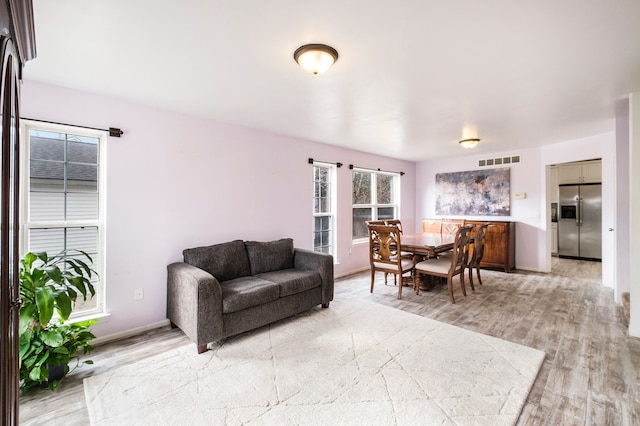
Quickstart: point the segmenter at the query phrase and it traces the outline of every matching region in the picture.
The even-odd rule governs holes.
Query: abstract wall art
[[[435,214],[440,215],[464,215],[487,216],[510,216],[510,168],[500,168],[498,169],[490,169],[436,174],[436,205]]]

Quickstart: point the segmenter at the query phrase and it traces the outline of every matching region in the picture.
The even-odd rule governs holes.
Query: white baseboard
[[[164,327],[170,325],[170,321],[167,319],[151,324],[143,326],[104,336],[98,337],[92,341],[92,346],[100,345],[114,341],[126,338],[143,333],[144,332],[158,328]]]
[[[533,272],[545,273],[544,272],[537,268],[526,267],[522,267],[518,266],[516,269],[516,271],[519,270]]]
[[[370,266],[367,266],[362,268],[351,271],[337,275],[334,276],[334,279],[337,279],[346,277],[359,273],[370,270]]]

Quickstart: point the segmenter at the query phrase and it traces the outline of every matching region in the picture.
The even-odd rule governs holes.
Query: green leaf
[[[21,307],[19,315],[19,334],[22,335],[32,326],[34,319],[33,319],[36,315],[36,305],[30,304],[32,305],[25,305]]]
[[[76,275],[81,275],[84,273],[83,272],[73,259],[66,259],[64,263],[70,267],[74,271]]]
[[[69,351],[67,348],[63,346],[58,346],[60,347],[56,347],[52,352],[58,354],[60,354],[69,355]]]
[[[59,284],[63,283],[63,276],[62,272],[59,268],[59,267],[55,265],[52,265],[45,268],[44,269],[44,270],[52,281]]]
[[[53,347],[58,347],[62,345],[64,341],[62,334],[58,330],[54,328],[53,330],[47,331],[43,333],[43,342],[47,345]]]
[[[25,255],[21,261],[22,264],[26,270],[30,270],[33,263],[38,258],[36,254],[30,252]]]
[[[33,352],[35,348],[31,345],[31,340],[29,335],[29,338],[23,339],[23,338],[22,334],[20,340],[19,352],[19,356],[21,360],[25,359]]]
[[[86,295],[85,280],[87,280],[80,277],[72,277],[67,280],[83,295],[83,299],[86,300]]]
[[[71,314],[72,310],[72,302],[67,292],[60,290],[54,291],[54,298],[56,309],[60,317],[60,321],[63,322],[67,320]]]
[[[88,341],[94,339],[95,339],[95,335],[90,332],[86,331],[81,331],[83,332],[78,333],[77,338],[82,341]]]
[[[42,375],[42,371],[40,366],[39,366],[32,368],[29,374],[29,378],[32,380],[40,382],[40,381],[44,381]]]
[[[35,294],[36,296],[36,302],[37,308],[39,312],[39,318],[40,322],[43,326],[49,323],[52,317],[54,308],[54,293],[52,288],[47,286],[36,288]]]

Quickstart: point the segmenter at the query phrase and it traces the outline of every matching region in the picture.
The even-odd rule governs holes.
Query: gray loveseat
[[[297,314],[318,305],[327,308],[333,297],[334,282],[333,275],[333,256],[293,247],[293,239],[287,238],[275,241],[263,242],[237,240],[217,245],[187,249],[183,251],[184,262],[178,262],[168,265],[167,299],[167,316],[173,326],[177,326],[197,345],[198,353],[206,352],[208,343],[263,326],[272,322]]]

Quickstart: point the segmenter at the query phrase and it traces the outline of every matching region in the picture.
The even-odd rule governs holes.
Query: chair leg
[[[447,285],[451,302],[453,304],[455,304],[452,285],[452,277],[448,277],[447,281]]]
[[[370,292],[372,293],[374,288],[375,272],[372,266],[371,275],[371,285]]]
[[[400,277],[400,283],[398,286],[398,299],[401,299],[402,293],[403,284],[402,281],[402,274]],[[394,274],[394,282],[395,282],[397,278],[397,274]]]
[[[416,269],[415,273],[411,274],[413,275],[413,285],[416,295],[419,295],[420,285],[420,276],[418,271]]]
[[[476,267],[476,271],[478,280],[480,285],[482,285],[482,282],[480,274],[480,269],[479,265],[477,266]]]
[[[386,272],[384,272],[384,282],[386,286],[387,284],[387,279],[388,273]]]
[[[469,274],[469,278],[470,284],[472,291],[475,291],[473,280],[473,268],[471,265],[469,268],[468,266]]]
[[[463,295],[466,297],[467,296],[466,291],[464,280],[464,269],[460,274],[460,283]]]

